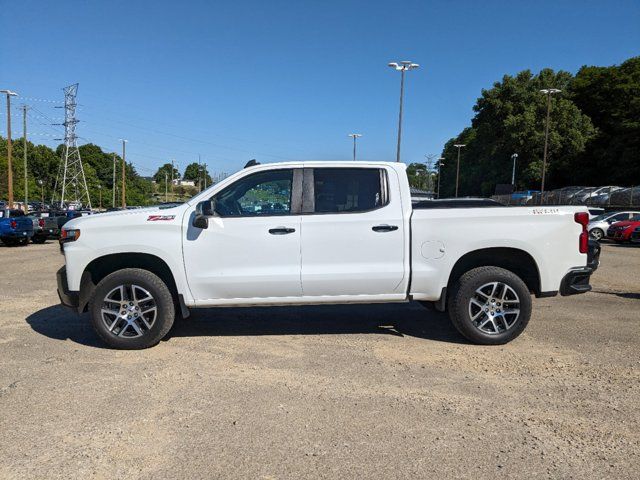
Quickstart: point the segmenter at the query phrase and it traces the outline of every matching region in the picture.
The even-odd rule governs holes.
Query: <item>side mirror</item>
[[[192,225],[197,228],[204,229],[208,228],[208,219],[216,216],[215,209],[215,200],[207,200],[198,203],[196,207],[195,216],[192,222]]]

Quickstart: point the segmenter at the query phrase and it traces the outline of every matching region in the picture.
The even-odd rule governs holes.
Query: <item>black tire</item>
[[[29,238],[27,237],[23,238],[21,238],[17,240],[18,244],[19,245],[23,246],[27,246],[29,243]]]
[[[8,247],[14,246],[16,245],[16,241],[14,238],[10,238],[2,238],[1,240],[4,245]]]
[[[167,334],[173,325],[175,317],[174,299],[168,287],[158,276],[151,272],[143,269],[130,268],[119,270],[107,276],[99,282],[93,294],[89,307],[93,327],[102,340],[112,348],[133,350],[138,349],[144,349],[158,344]],[[102,317],[102,309],[106,296],[121,285],[127,286],[136,285],[147,291],[153,298],[157,309],[155,317],[150,329],[144,330],[144,334],[132,338],[121,336],[109,330]],[[133,327],[129,327],[128,333],[137,333],[132,331]],[[124,317],[121,321],[126,323],[127,321]],[[136,325],[144,327],[140,322]]]
[[[37,244],[44,244],[47,239],[47,237],[45,236],[36,236],[32,237],[32,243]]]
[[[603,230],[599,228],[593,228],[589,233],[590,237],[598,241],[603,240],[605,235]]]
[[[472,269],[461,276],[454,284],[448,299],[448,310],[451,321],[458,331],[471,342],[483,345],[498,345],[508,343],[522,333],[530,320],[532,305],[530,291],[520,277],[508,270],[493,266],[486,266]],[[511,323],[508,328],[504,328],[508,322],[505,314],[486,328],[492,328],[491,325],[498,325],[498,331],[488,333],[475,324],[471,316],[471,309],[476,307],[471,305],[472,298],[478,299],[477,289],[493,282],[498,282],[507,286],[516,294],[519,301],[519,313],[515,319],[512,313],[509,319]],[[481,314],[485,316],[479,318],[478,323],[488,318],[488,314]],[[487,294],[487,306],[492,301]],[[504,301],[504,309],[509,300]],[[501,326],[505,329],[500,331]]]

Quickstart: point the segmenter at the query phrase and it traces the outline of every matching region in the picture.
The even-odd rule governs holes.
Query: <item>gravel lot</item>
[[[504,347],[480,347],[467,344],[450,325],[445,315],[426,310],[418,304],[288,308],[216,309],[196,311],[191,319],[176,325],[170,338],[150,350],[131,352],[103,349],[84,315],[79,317],[58,305],[54,272],[64,263],[55,242],[0,250],[0,478],[351,478],[640,478],[640,247],[604,246],[601,267],[592,279],[595,291],[582,296],[534,300],[534,315],[525,334]]]

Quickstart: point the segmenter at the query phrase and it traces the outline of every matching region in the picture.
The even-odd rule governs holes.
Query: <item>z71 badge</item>
[[[174,219],[176,215],[150,215],[147,219],[147,221],[170,221]]]

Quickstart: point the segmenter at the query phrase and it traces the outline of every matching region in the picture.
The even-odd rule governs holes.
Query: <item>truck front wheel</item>
[[[119,349],[143,349],[155,345],[169,332],[175,317],[174,301],[169,288],[157,275],[147,270],[131,268],[119,270],[110,274],[100,281],[94,290],[89,309],[93,326],[97,333],[109,346]]]
[[[509,270],[492,266],[486,266],[473,269],[465,273],[455,282],[448,300],[448,311],[452,322],[459,332],[473,343],[485,345],[506,344],[522,333],[529,322],[532,304],[529,290],[522,279]]]

